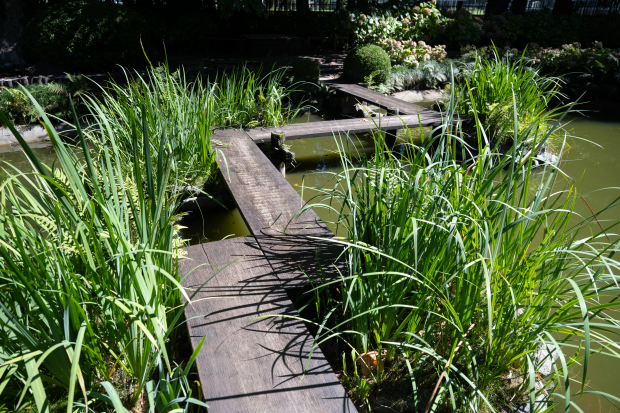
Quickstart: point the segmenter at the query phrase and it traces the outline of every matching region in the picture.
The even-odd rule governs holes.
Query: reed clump
[[[578,395],[595,392],[585,384],[592,356],[617,358],[619,322],[612,315],[619,295],[616,253],[620,244],[607,236],[617,221],[599,229],[595,216],[581,217],[572,212],[580,198],[577,184],[551,164],[534,171],[532,155],[558,131],[559,121],[545,128],[537,122],[520,123],[520,92],[514,89],[511,112],[513,145],[505,155],[498,155],[487,128],[475,118],[478,148],[468,147],[470,140],[457,121],[465,90],[473,112],[478,110],[474,89],[488,87],[472,78],[467,90],[453,86],[442,126],[422,136],[421,143],[403,142],[399,155],[387,150],[383,136],[375,136],[376,154],[359,162],[347,156],[344,146],[341,152],[342,172],[334,173],[331,184],[315,189],[320,193],[303,208],[327,208],[338,215],[334,225],[345,228],[347,237],[331,241],[347,248],[341,280],[323,283],[308,293],[317,304],[320,327],[315,346],[336,338],[343,353],[343,377],[364,410],[398,379],[408,386],[408,410],[422,412],[506,411],[524,403],[535,412],[553,406],[570,411]],[[542,372],[541,348],[553,347],[559,356],[550,371]],[[367,375],[360,373],[361,364],[370,357],[376,359]],[[467,148],[474,155],[465,163],[456,148]],[[581,372],[575,377],[569,369],[580,364]],[[477,68],[491,76],[491,65]],[[617,197],[608,208],[619,205]],[[604,395],[616,401],[618,395]]]
[[[74,148],[61,140],[41,106],[24,87],[19,91],[31,102],[48,131],[58,158],[54,164],[44,166],[1,111],[0,121],[11,128],[33,168],[24,172],[6,164],[0,200],[0,406],[17,411],[125,411],[147,405],[150,412],[187,412],[206,407],[187,379],[202,343],[192,353],[180,354],[188,338],[182,335],[183,313],[194,295],[182,287],[178,270],[184,242],[177,234],[175,223],[179,197],[188,183],[211,180],[217,169],[213,138],[215,126],[277,125],[287,122],[301,110],[288,99],[293,86],[282,86],[283,70],[251,71],[245,66],[211,79],[199,76],[189,81],[182,70],[171,72],[167,64],[150,68],[144,76],[126,73],[127,86],[113,83],[96,95],[83,96],[89,114],[86,128],[82,128],[73,104],[70,108],[79,137]]]
[[[119,140],[102,118],[95,118],[95,127],[82,131],[74,111],[80,145],[73,150],[61,140],[38,103],[29,96],[44,121],[59,160],[50,166],[42,164],[2,112],[0,119],[11,128],[32,166],[32,171],[20,171],[5,164],[0,205],[0,316],[2,320],[0,332],[0,400],[11,410],[35,409],[39,412],[50,412],[53,406],[71,411],[80,410],[125,412],[140,403],[148,403],[153,411],[188,411],[191,405],[205,405],[192,396],[187,377],[196,353],[185,363],[174,365],[175,339],[183,314],[182,296],[192,299],[181,285],[178,270],[181,242],[174,236],[173,217],[177,200],[170,196],[181,176],[173,168],[174,158],[164,134],[159,134],[159,146],[154,151],[146,119],[131,119],[128,125],[132,150],[122,154]],[[125,378],[124,400],[118,394],[120,383],[111,383],[118,377]],[[101,142],[101,153],[88,148],[88,140]]]
[[[173,155],[173,169],[181,172],[185,179],[200,184],[213,178],[217,168],[215,156],[213,131],[217,127],[248,127],[282,125],[288,123],[304,109],[303,102],[292,102],[291,95],[295,90],[296,84],[284,86],[284,69],[262,70],[252,70],[245,66],[238,67],[227,73],[219,74],[212,78],[200,75],[190,79],[182,68],[172,71],[165,62],[158,66],[151,65],[144,75],[125,72],[126,84],[113,83],[100,90],[100,99],[88,98],[87,105],[92,117],[99,119],[116,137],[120,155],[124,157],[124,165],[132,165],[130,158],[133,148],[131,126],[135,119],[142,120],[148,130],[155,156],[159,150],[160,137],[165,134],[164,142]],[[103,143],[93,139],[94,146],[101,152]]]
[[[566,111],[569,105],[565,104],[567,97],[560,92],[563,82],[560,77],[546,76],[542,74],[540,69],[531,65],[526,58],[506,54],[501,57],[494,48],[494,54],[489,58],[477,56],[473,63],[461,65],[457,81],[450,87],[455,87],[455,107],[457,112],[465,116],[478,118],[490,141],[499,146],[511,146],[517,138],[514,127],[516,117],[518,125],[517,134],[531,126],[539,129],[542,136],[550,129],[553,120]],[[531,140],[534,136],[526,136]]]

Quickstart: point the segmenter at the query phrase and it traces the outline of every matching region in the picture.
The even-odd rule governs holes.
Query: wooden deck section
[[[189,274],[182,283],[191,292],[200,290],[185,311],[193,349],[205,337],[205,345],[196,361],[205,399],[210,412],[253,412],[357,412],[355,408],[320,349],[316,348],[302,380],[304,368],[314,340],[302,322],[286,317],[272,317],[251,321],[262,315],[298,315],[285,289],[301,287],[308,282],[308,277],[318,276],[317,256],[329,276],[335,276],[333,268],[340,250],[336,245],[319,241],[310,237],[330,238],[334,236],[311,209],[292,221],[301,205],[301,198],[243,130],[219,130],[215,137],[225,145],[219,146],[221,171],[253,236],[236,238],[187,247],[188,259],[181,262],[180,275]]]
[[[180,275],[185,277],[182,283],[190,294],[197,293],[184,311],[193,348],[205,337],[204,346],[196,361],[204,397],[211,413],[276,413],[353,412],[357,411],[320,349],[316,348],[307,366],[308,356],[314,340],[303,323],[290,317],[298,314],[286,291],[304,286],[314,277],[338,278],[337,267],[341,265],[339,245],[328,241],[334,235],[311,209],[298,216],[302,203],[301,198],[255,144],[270,139],[271,127],[247,131],[230,129],[217,131],[218,159],[223,176],[252,235],[187,247],[187,259],[180,262]],[[348,93],[383,107],[398,106],[402,117],[383,117],[380,127],[384,130],[404,129],[403,121],[408,127],[433,126],[442,121],[438,113],[378,94],[377,101],[367,97],[373,92],[355,85],[345,85]],[[330,135],[337,132],[364,133],[379,127],[370,120],[351,119],[339,121],[290,125],[277,128],[286,132],[287,140]],[[277,316],[255,319],[267,315]]]
[[[419,114],[399,116],[387,116],[379,118],[365,119],[356,118],[352,119],[305,123],[291,124],[278,127],[265,127],[248,130],[247,133],[254,142],[266,142],[270,141],[270,133],[274,130],[280,130],[286,132],[286,140],[302,139],[315,137],[330,136],[334,134],[344,133],[357,134],[366,133],[380,129],[384,131],[392,131],[407,128],[412,129],[429,126],[435,127],[441,124],[441,116],[436,112],[430,111],[426,110]]]
[[[412,115],[425,113],[432,114],[439,116],[437,112],[431,110],[390,96],[386,96],[383,94],[364,87],[357,84],[347,83],[330,83],[329,86],[353,97],[361,102],[364,101],[378,106],[385,109],[388,109],[392,107],[398,107],[400,115]]]
[[[189,259],[181,260],[180,274],[188,274],[183,283],[190,294],[200,289],[186,309],[190,337],[194,349],[205,336],[205,342],[196,362],[205,400],[211,413],[264,413],[356,412],[355,408],[320,350],[315,350],[302,378],[313,339],[302,322],[291,318],[278,317],[254,318],[265,315],[297,315],[297,311],[276,277],[271,266],[262,253],[254,237],[248,236],[186,247]]]
[[[341,251],[337,245],[324,242],[315,238],[332,238],[333,234],[312,210],[308,210],[293,220],[302,205],[301,197],[279,172],[245,132],[236,130],[219,131],[216,138],[228,145],[217,147],[222,153],[219,160],[223,175],[244,219],[284,288],[297,288],[307,284],[309,278],[320,276],[317,261],[318,256],[326,277],[336,276],[334,265]]]

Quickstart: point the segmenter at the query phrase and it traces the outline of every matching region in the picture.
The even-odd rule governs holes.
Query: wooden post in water
[[[388,150],[392,150],[395,144],[396,140],[397,134],[399,130],[398,129],[393,131],[393,133],[385,132],[385,142],[388,149]],[[389,107],[388,109],[388,113],[394,116],[399,116],[399,108],[394,106],[395,107]]]
[[[285,175],[286,166],[285,162],[286,158],[284,146],[285,142],[285,132],[280,130],[276,130],[271,132],[271,161],[282,174],[284,177]]]

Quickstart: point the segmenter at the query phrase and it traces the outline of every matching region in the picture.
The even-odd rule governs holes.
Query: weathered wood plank
[[[255,320],[259,315],[299,315],[275,276],[272,268],[253,237],[241,237],[187,247],[188,259],[181,261],[180,272],[182,276],[189,273],[182,283],[190,291],[199,291],[185,311],[192,344],[194,349],[204,336],[205,342],[196,362],[205,399],[211,413],[257,413],[356,412],[355,408],[320,350],[315,349],[302,380],[303,372],[313,340],[302,322],[291,318],[271,317]]]
[[[277,127],[264,127],[247,130],[247,133],[254,142],[269,142],[271,131],[280,130],[285,132],[287,140],[303,139],[315,137],[330,136],[334,134],[345,133],[356,134],[367,133],[378,130],[391,131],[407,128],[412,129],[429,126],[437,126],[441,124],[441,117],[439,113],[428,110],[419,114],[399,116],[387,116],[379,118],[369,119],[362,119],[358,118],[320,122],[302,123],[285,125]]]
[[[215,138],[227,144],[217,148],[221,151],[219,163],[226,182],[251,232],[256,238],[263,252],[273,268],[274,272],[285,288],[299,287],[306,284],[309,277],[320,277],[318,258],[327,278],[338,276],[334,266],[341,249],[335,245],[315,238],[329,239],[334,236],[313,210],[308,210],[298,217],[295,216],[302,206],[301,198],[263,153],[243,131],[233,130],[218,131]]]
[[[334,83],[330,83],[330,86],[359,100],[374,104],[382,108],[387,109],[391,107],[398,107],[401,115],[408,115],[421,114],[425,112],[433,113],[439,115],[438,113],[429,109],[389,96],[385,96],[384,94],[377,92],[356,84]]]

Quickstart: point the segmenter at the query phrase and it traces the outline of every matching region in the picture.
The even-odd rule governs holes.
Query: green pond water
[[[586,202],[581,201],[576,204],[576,213],[586,217],[590,215],[590,208],[597,213],[620,195],[620,119],[612,121],[589,117],[574,117],[564,126],[573,135],[583,139],[569,138],[560,166],[566,175],[564,182],[574,179],[578,181],[577,189]],[[303,199],[309,202],[318,193],[301,187],[328,187],[333,174],[341,171],[336,138],[326,137],[289,141],[296,160],[295,168],[286,174],[287,181],[302,194]],[[193,243],[213,241],[229,236],[242,236],[250,234],[238,210],[234,209],[230,211],[208,212],[203,219],[199,217],[184,224],[188,227],[183,235]],[[605,357],[592,357],[588,377],[588,384],[594,389],[620,396],[620,361]],[[1,168],[10,171],[8,164],[23,170],[29,170],[30,166],[23,152],[14,149],[0,148]],[[595,395],[586,395],[578,400],[577,404],[586,412],[612,412],[613,405],[603,398]],[[370,139],[359,137],[350,141],[348,148],[352,153],[372,153],[373,144]],[[38,147],[33,150],[47,165],[53,163],[57,157],[51,147]],[[620,218],[620,209],[614,209],[601,213],[598,217],[602,224]],[[335,226],[328,223],[336,217],[322,209],[316,209],[317,214],[335,231]],[[296,123],[320,121],[320,117],[307,114],[298,118]],[[577,378],[581,373],[580,368],[573,368],[570,374]],[[346,235],[341,229],[337,235]],[[617,235],[608,234],[616,239]]]

